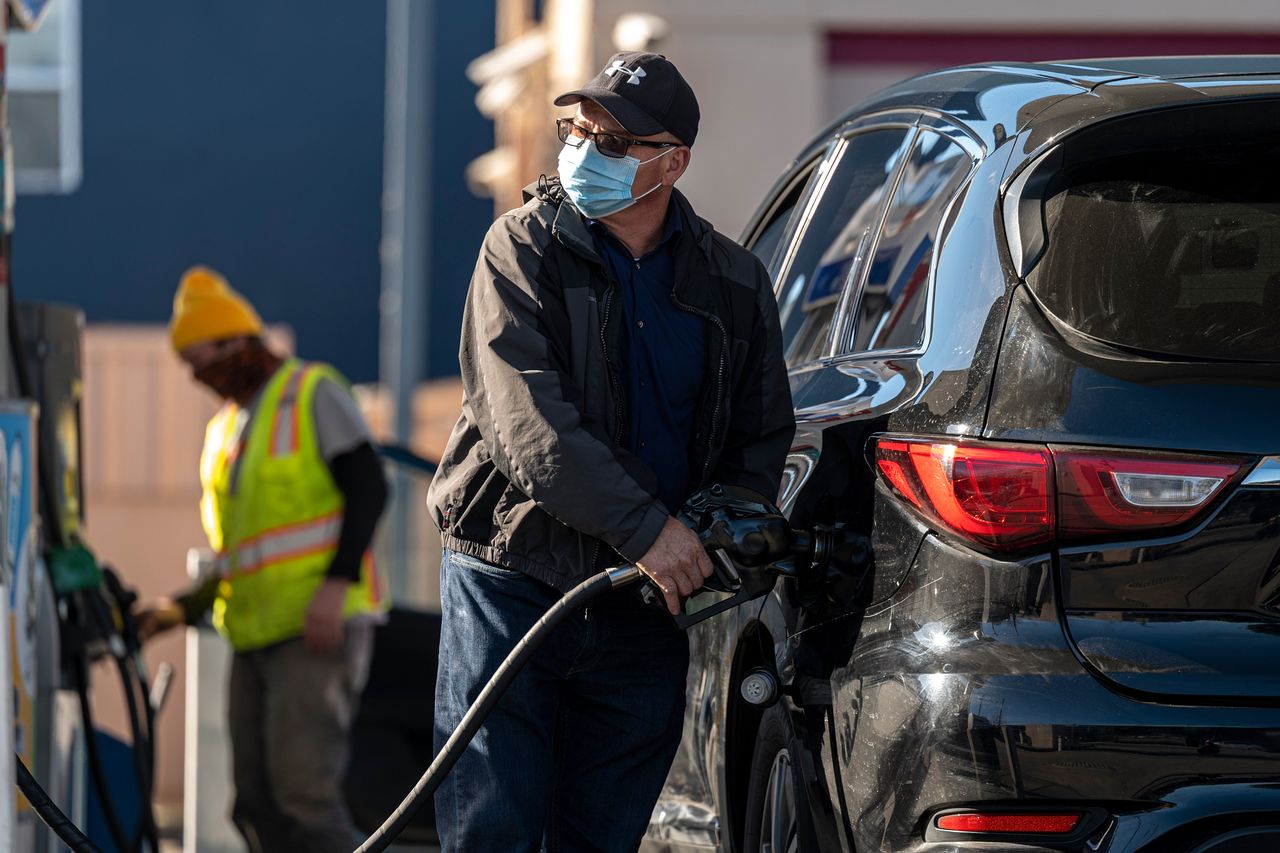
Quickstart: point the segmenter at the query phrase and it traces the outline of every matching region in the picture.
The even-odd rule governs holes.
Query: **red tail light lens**
[[[878,440],[875,465],[890,487],[934,522],[980,545],[997,551],[1016,551],[1046,544],[1053,539],[1052,467],[1048,449],[991,443],[971,444],[892,439]]]
[[[968,833],[1019,833],[1042,834],[1065,834],[1073,832],[1082,818],[1082,814],[1021,814],[955,813],[941,816],[936,819],[936,826],[940,829]]]
[[[1069,448],[1053,449],[1056,464],[1060,535],[1065,540],[1078,540],[1142,529],[1178,527],[1195,518],[1242,472],[1243,463],[1230,460],[1208,460],[1204,458],[1103,451]]]
[[[1245,460],[1133,451],[884,437],[877,440],[875,454],[876,470],[887,486],[939,528],[961,536],[983,550],[1006,553],[1115,538],[1141,531],[1176,529],[1201,515],[1244,472]]]

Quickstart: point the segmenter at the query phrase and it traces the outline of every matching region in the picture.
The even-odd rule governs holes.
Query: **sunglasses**
[[[627,155],[628,149],[632,146],[655,148],[664,148],[679,147],[679,143],[646,141],[607,132],[594,132],[575,123],[572,118],[558,118],[556,122],[558,140],[577,148],[588,140],[592,140],[601,154],[613,158],[621,158]]]

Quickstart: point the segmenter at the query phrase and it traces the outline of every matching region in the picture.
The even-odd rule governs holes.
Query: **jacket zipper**
[[[615,444],[620,442],[622,438],[622,423],[624,414],[621,395],[616,380],[615,372],[609,357],[607,342],[607,329],[611,314],[612,298],[617,285],[609,279],[609,288],[606,293],[600,333],[602,349],[605,359],[606,370],[615,405],[615,427],[613,437]]]
[[[613,440],[615,444],[621,442],[621,434],[623,414],[620,391],[617,386],[614,369],[609,359],[607,340],[607,329],[611,314],[612,299],[616,286],[612,279],[607,279],[608,288],[606,292],[600,331],[600,339],[610,388],[612,392],[615,406],[615,428],[613,432]],[[595,537],[589,571],[594,571],[596,567],[600,548],[600,540]]]
[[[712,457],[712,450],[718,429],[718,421],[721,409],[723,394],[723,384],[728,343],[728,334],[720,318],[715,315],[698,310],[681,302],[673,290],[671,296],[673,303],[680,309],[710,321],[715,324],[721,335],[721,343],[717,373],[716,391],[711,426],[706,443],[707,449],[700,484],[704,484],[708,475]]]

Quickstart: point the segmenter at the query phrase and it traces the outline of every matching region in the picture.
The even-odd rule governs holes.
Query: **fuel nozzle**
[[[682,613],[672,618],[684,629],[719,613],[770,593],[778,577],[795,578],[808,597],[812,590],[822,588],[833,571],[844,577],[850,571],[861,571],[869,560],[869,544],[866,538],[837,528],[823,528],[812,531],[795,531],[780,510],[765,497],[747,488],[716,484],[694,493],[676,517],[693,530],[709,553],[715,572],[698,592],[686,599]],[[649,599],[654,597],[654,590],[647,589]]]

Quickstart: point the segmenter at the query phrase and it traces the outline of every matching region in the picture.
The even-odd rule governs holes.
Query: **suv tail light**
[[[980,545],[996,551],[1026,550],[1053,540],[1052,463],[1046,448],[997,444],[965,444],[881,438],[877,441],[876,467],[895,490],[932,521]]]
[[[1242,464],[1236,461],[1174,456],[1071,449],[1054,450],[1059,506],[1059,535],[1068,540],[1076,540],[1146,529],[1179,527],[1199,515],[1243,469]]]
[[[1084,816],[1080,813],[1056,813],[1046,814],[1024,813],[994,813],[960,812],[942,815],[936,818],[935,825],[941,830],[974,834],[998,833],[1041,834],[1068,834],[1074,831]]]
[[[1007,553],[1155,529],[1181,527],[1203,512],[1243,472],[1243,461],[1140,452],[986,442],[964,442],[882,437],[875,444],[875,467],[889,488],[909,503],[936,527],[955,533],[986,551]]]

